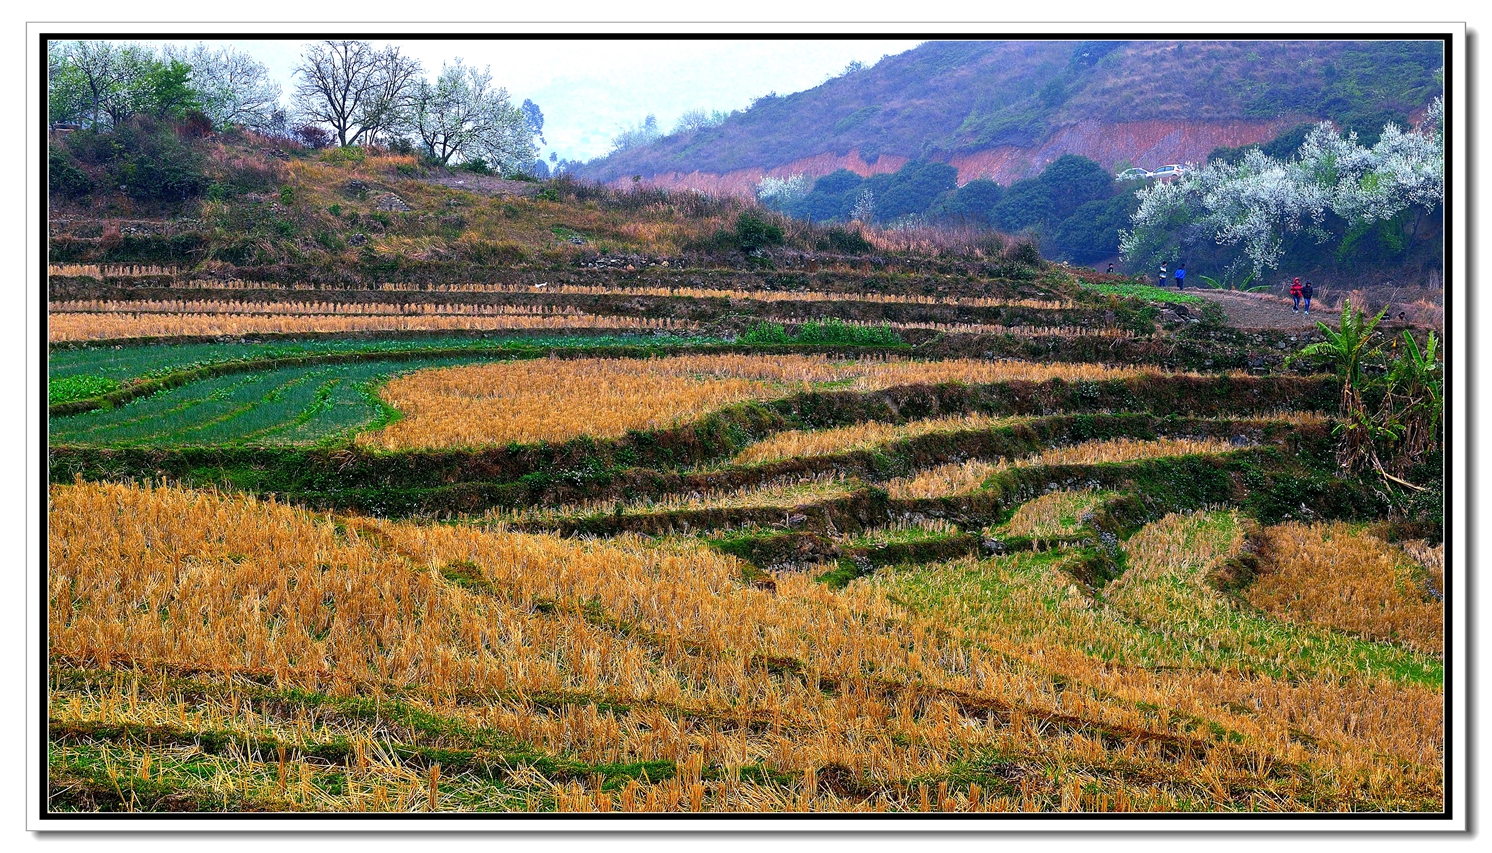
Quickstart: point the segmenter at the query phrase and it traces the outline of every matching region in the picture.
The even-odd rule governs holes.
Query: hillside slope
[[[798,94],[764,98],[714,128],[668,136],[651,144],[617,152],[579,168],[576,176],[610,183],[639,175],[652,184],[744,193],[763,175],[826,174],[843,167],[864,175],[894,171],[911,159],[929,159],[957,166],[960,182],[986,176],[1005,184],[1032,175],[1063,153],[1080,154],[1109,167],[1203,160],[1213,148],[1263,142],[1297,123],[1326,119],[1374,135],[1386,120],[1405,121],[1438,91],[1443,56],[1440,42],[1287,41],[1052,41],[932,42]]]

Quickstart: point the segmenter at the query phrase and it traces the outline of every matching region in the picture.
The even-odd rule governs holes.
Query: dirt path
[[[1247,329],[1301,329],[1314,328],[1317,320],[1335,325],[1339,318],[1339,313],[1314,304],[1310,315],[1293,312],[1290,300],[1266,294],[1255,294],[1207,289],[1190,289],[1186,291],[1212,301],[1221,306],[1226,314],[1230,325]]]

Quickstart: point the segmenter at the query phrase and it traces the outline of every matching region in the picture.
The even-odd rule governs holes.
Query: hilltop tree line
[[[539,158],[535,139],[542,141],[544,115],[538,106],[527,100],[517,105],[505,88],[495,85],[489,69],[469,66],[460,58],[444,64],[432,81],[420,63],[392,45],[379,49],[364,41],[325,41],[308,46],[295,70],[295,83],[288,105],[263,64],[232,48],[166,46],[159,49],[139,44],[92,41],[48,43],[48,111],[51,124],[72,126],[90,134],[113,134],[144,123],[167,121],[190,128],[195,135],[239,127],[311,147],[376,145],[418,154],[433,164],[547,177],[550,168]]]
[[[854,222],[891,228],[927,224],[971,226],[1030,235],[1039,241],[1045,255],[1087,264],[1116,254],[1121,230],[1138,204],[1133,188],[1121,184],[1103,167],[1090,159],[1068,154],[1047,165],[1038,176],[1003,185],[982,177],[958,186],[956,169],[949,164],[912,160],[895,172],[863,177],[844,168],[811,182],[801,174],[785,178],[765,177],[757,186],[757,196],[763,203],[792,217],[819,222]]]

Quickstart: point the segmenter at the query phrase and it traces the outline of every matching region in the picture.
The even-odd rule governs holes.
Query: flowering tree
[[[875,214],[876,200],[874,192],[869,188],[863,188],[857,197],[851,212],[851,221],[867,224],[872,222]]]
[[[809,192],[811,184],[807,176],[801,173],[797,173],[785,178],[766,176],[760,180],[755,190],[756,197],[765,205],[780,210],[785,206],[803,197]]]
[[[434,84],[421,80],[415,85],[410,123],[427,155],[441,165],[478,159],[507,173],[530,169],[538,153],[533,143],[534,124],[529,113],[521,107],[513,105],[505,88],[493,88],[490,70],[466,66],[459,57],[454,64],[445,65]]]
[[[1323,227],[1329,212],[1355,226],[1390,219],[1416,205],[1431,211],[1444,197],[1443,101],[1435,99],[1419,128],[1407,132],[1390,123],[1372,148],[1359,146],[1355,132],[1344,137],[1326,121],[1311,130],[1294,160],[1278,160],[1254,148],[1238,163],[1216,162],[1190,172],[1177,181],[1157,184],[1139,192],[1140,204],[1127,231],[1121,231],[1121,252],[1128,260],[1149,261],[1178,237],[1205,235],[1220,245],[1239,246],[1256,272],[1279,266],[1285,234],[1306,234],[1323,243],[1333,236]]]

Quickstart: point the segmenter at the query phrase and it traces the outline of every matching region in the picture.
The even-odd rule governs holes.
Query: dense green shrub
[[[783,230],[779,225],[767,221],[748,210],[738,215],[735,226],[735,238],[740,249],[749,252],[771,245],[781,245],[784,238]]]
[[[873,248],[858,229],[832,227],[825,230],[816,242],[817,251],[851,253],[856,254],[868,252]]]
[[[68,199],[76,199],[89,194],[94,189],[93,180],[68,157],[66,152],[53,144],[49,147],[48,168],[48,182],[49,192]]]

